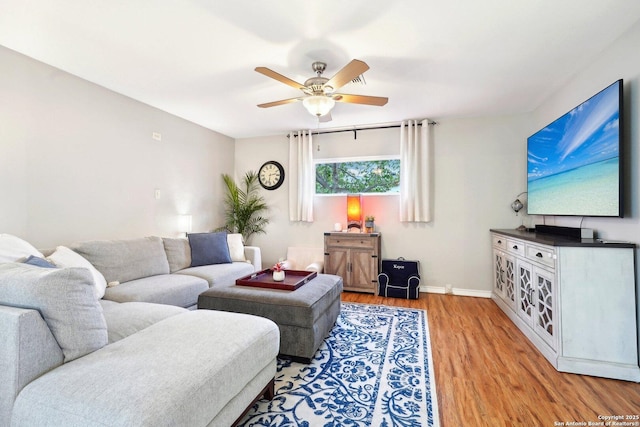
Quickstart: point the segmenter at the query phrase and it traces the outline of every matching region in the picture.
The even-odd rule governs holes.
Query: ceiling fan
[[[329,79],[321,75],[326,70],[326,63],[317,61],[311,65],[317,75],[306,80],[304,84],[299,83],[265,67],[256,67],[255,71],[302,91],[306,95],[299,97],[286,99],[267,103],[259,104],[258,107],[265,108],[301,101],[310,114],[318,117],[322,121],[331,121],[330,112],[336,102],[340,102],[380,106],[386,105],[388,97],[379,97],[360,95],[336,93],[338,89],[355,79],[370,68],[364,61],[354,59]]]

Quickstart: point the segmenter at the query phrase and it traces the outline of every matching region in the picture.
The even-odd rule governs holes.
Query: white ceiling
[[[354,58],[366,61],[371,68],[365,73],[366,85],[348,84],[340,92],[390,97],[387,106],[380,107],[338,103],[332,113],[333,121],[318,125],[323,128],[395,122],[410,118],[437,118],[511,114],[531,111],[640,19],[640,0],[348,0],[303,1],[299,0],[0,0],[0,44],[107,88],[235,138],[271,135],[301,128],[317,128],[317,122],[299,102],[261,110],[256,104],[299,96],[301,92],[253,71],[256,66],[265,66],[300,82],[314,75],[310,64],[318,59],[328,64],[325,76],[330,77]]]

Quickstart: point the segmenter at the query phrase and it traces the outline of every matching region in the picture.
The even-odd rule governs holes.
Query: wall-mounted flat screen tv
[[[527,191],[527,212],[531,215],[586,216],[619,217],[623,216],[622,197],[622,92],[623,80],[617,81],[528,138],[527,147],[528,166]]]

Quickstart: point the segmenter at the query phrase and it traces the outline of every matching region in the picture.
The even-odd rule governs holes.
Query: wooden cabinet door
[[[331,247],[325,259],[325,266],[324,266],[326,274],[332,274],[337,275],[342,277],[346,285],[347,281],[348,270],[349,254],[349,250],[344,248],[336,247]]]
[[[350,250],[350,287],[361,289],[365,292],[375,292],[375,284],[373,275],[376,270],[374,263],[378,261],[372,257],[372,251],[369,249],[359,249],[355,248]]]

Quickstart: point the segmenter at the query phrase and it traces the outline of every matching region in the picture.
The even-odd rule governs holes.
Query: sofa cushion
[[[196,267],[206,265],[228,263],[232,262],[230,256],[226,233],[222,232],[214,233],[194,233],[188,234],[188,238],[191,249],[191,267]]]
[[[234,285],[236,280],[237,279],[255,272],[253,265],[246,262],[232,262],[234,263],[209,265],[196,267],[192,267],[182,270],[176,272],[176,275],[186,275],[198,277],[207,281],[209,287],[216,286],[227,286]]]
[[[137,239],[89,241],[74,244],[70,247],[89,261],[96,269],[102,273],[107,282],[125,282],[145,277],[169,273],[169,266],[161,237],[146,237]]]
[[[242,235],[238,233],[228,233],[227,236],[227,241],[231,260],[235,262],[242,262],[246,260],[244,249],[244,245]]]
[[[116,286],[107,288],[104,298],[110,300],[118,302],[145,302],[161,304],[175,305],[181,307],[188,308],[197,304],[198,295],[209,288],[208,283],[204,280],[198,277],[183,275],[166,274],[138,279],[122,283]]]
[[[70,364],[64,365],[31,382],[21,392],[15,402],[12,422],[16,425],[135,426],[206,426],[236,396],[242,393],[249,382],[267,369],[270,379],[276,372],[275,358],[279,348],[279,334],[277,326],[269,320],[253,316],[205,310],[198,310],[170,317]]]
[[[0,234],[0,263],[21,261],[27,258],[31,255],[41,258],[44,258],[43,254],[27,242],[20,238],[9,234]]]
[[[100,303],[102,307],[107,326],[109,343],[115,342],[150,326],[166,318],[186,312],[184,308],[162,304],[156,304],[141,302],[133,302],[119,303],[108,300],[101,300]]]
[[[58,267],[74,267],[85,268],[89,270],[92,276],[94,293],[97,299],[101,299],[104,295],[107,285],[106,280],[102,274],[87,260],[83,257],[69,248],[62,246],[58,246],[56,249],[47,259]]]
[[[191,249],[188,240],[183,238],[162,238],[171,273],[191,266]]]
[[[63,352],[66,363],[96,350],[106,345],[108,340],[106,323],[101,308],[93,292],[93,281],[89,270],[81,268],[47,269],[20,263],[9,263],[0,265],[0,304],[38,310],[47,324]]]

